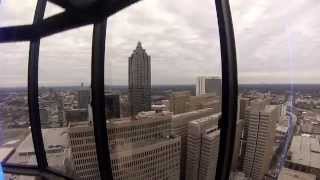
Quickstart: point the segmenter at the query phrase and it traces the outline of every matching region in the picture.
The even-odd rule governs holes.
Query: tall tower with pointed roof
[[[133,116],[142,111],[151,111],[151,70],[150,57],[142,47],[141,42],[139,41],[136,48],[133,52],[129,59],[128,73],[129,77],[128,79],[129,87],[129,104],[130,114]]]

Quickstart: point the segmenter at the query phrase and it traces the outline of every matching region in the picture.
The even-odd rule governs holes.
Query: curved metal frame
[[[38,167],[42,170],[48,167],[48,163],[47,161],[46,154],[43,142],[39,109],[38,94],[38,66],[39,58],[40,38],[30,41],[29,56],[28,65],[28,101],[29,117],[30,121],[31,131],[34,147],[35,154],[37,154],[36,158]],[[47,0],[38,0],[36,8],[33,23],[34,24],[41,22],[44,16]]]
[[[71,178],[52,171],[48,166],[42,138],[39,112],[38,97],[38,62],[40,39],[50,35],[89,24],[94,24],[92,47],[92,100],[94,128],[97,156],[100,174],[102,180],[113,180],[112,174],[110,156],[108,145],[107,132],[105,120],[103,90],[104,92],[104,59],[106,28],[106,18],[140,0],[96,0],[86,4],[76,5],[73,0],[47,0],[65,9],[65,11],[42,20],[45,8],[46,0],[38,0],[33,25],[28,25],[5,27],[0,27],[0,43],[9,42],[26,41],[30,41],[29,63],[28,70],[28,97],[32,134],[38,166],[32,166],[3,164],[5,173],[12,173],[28,175],[37,175],[45,177],[49,174],[61,177],[67,179]],[[237,71],[235,43],[231,14],[228,0],[215,0],[219,29],[222,64],[222,120],[219,124],[221,129],[219,153],[216,177],[217,180],[228,180],[229,176],[231,164],[236,126],[238,85],[237,82]]]
[[[110,155],[107,131],[106,126],[105,108],[104,97],[104,68],[105,50],[106,28],[106,20],[104,20],[100,23],[94,24],[92,46],[92,64],[91,79],[92,95],[92,99],[93,121],[95,138],[96,150],[97,157],[100,173],[101,179],[106,179],[111,180],[113,179],[111,166]]]
[[[229,2],[228,0],[215,0],[216,5],[216,9],[218,21],[220,41],[222,73],[222,117],[219,124],[220,132],[220,142],[218,160],[216,172],[216,180],[225,180],[229,179],[230,172],[234,148],[235,135],[236,131],[237,112],[238,100],[238,90],[237,67],[236,50],[234,34],[232,19]]]

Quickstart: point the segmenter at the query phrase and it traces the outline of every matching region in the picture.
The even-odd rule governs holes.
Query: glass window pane
[[[241,176],[254,179],[270,178],[277,179],[314,179],[319,178],[319,173],[313,171],[311,167],[319,169],[318,165],[312,165],[320,156],[317,149],[314,153],[312,149],[319,146],[318,131],[319,69],[318,52],[313,50],[319,49],[319,37],[317,31],[320,23],[310,20],[316,17],[319,7],[312,1],[305,2],[297,0],[289,1],[291,3],[270,1],[266,2],[250,1],[250,6],[245,6],[246,1],[240,1],[231,2],[237,46],[240,93],[240,118],[244,123],[244,128],[240,138],[240,152],[238,156],[239,162],[234,174],[235,178]]]
[[[9,44],[0,44],[1,52],[0,51],[1,57],[0,86],[0,137],[1,161],[6,161],[19,164],[36,164],[34,153],[34,149],[30,131],[27,95],[27,78],[28,56],[29,43],[11,43]]]
[[[107,49],[105,67],[105,100],[109,146],[114,179],[178,179],[186,177],[194,177],[209,178],[215,176],[215,170],[218,153],[220,131],[217,126],[221,108],[221,77],[218,33],[213,2],[206,1],[199,9],[193,12],[194,19],[189,19],[191,14],[178,4],[185,3],[191,5],[191,1],[178,2],[172,7],[170,2],[146,1],[140,2],[108,19]],[[71,145],[77,162],[76,172],[81,176],[88,179],[97,175],[97,164],[92,164],[90,160],[97,158],[92,145],[93,136],[90,130],[90,123],[85,124],[80,123],[72,127],[72,131],[77,132],[72,137],[77,144]],[[195,19],[200,19],[196,26],[190,26]],[[199,93],[196,92],[198,82]],[[86,171],[81,167],[87,167]]]
[[[31,24],[33,21],[34,12],[36,5],[36,0],[30,0],[24,3],[20,3],[22,2],[18,0],[2,0],[0,3],[0,26],[9,26],[27,24]]]
[[[90,108],[89,107],[89,101],[91,96],[90,92],[91,66],[91,46],[92,26],[87,26],[58,34],[42,39],[40,48],[39,67],[39,102],[42,131],[49,167],[67,175],[72,176],[77,179],[73,170],[74,165],[72,160],[73,156],[71,152],[70,143],[74,143],[69,139],[69,127],[75,122],[88,122]],[[84,139],[79,140],[84,142]]]

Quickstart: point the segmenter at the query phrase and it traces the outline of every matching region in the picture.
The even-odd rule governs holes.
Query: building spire
[[[142,49],[142,46],[140,41],[138,41],[137,46],[136,50],[137,49]]]

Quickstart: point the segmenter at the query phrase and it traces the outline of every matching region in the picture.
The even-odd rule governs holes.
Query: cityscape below
[[[151,179],[170,180],[215,180],[220,140],[220,129],[219,124],[224,121],[221,116],[222,90],[221,77],[211,75],[194,77],[196,83],[187,85],[152,85],[151,69],[152,58],[143,47],[140,41],[128,59],[128,86],[105,85],[105,113],[112,171],[115,180],[147,180]],[[237,125],[235,135],[234,151],[232,159],[230,180],[320,180],[320,85],[296,84],[240,84],[239,89]],[[91,92],[90,87],[83,83],[75,86],[45,87],[39,87],[39,106],[42,131],[47,158],[50,167],[75,179],[90,180],[99,179],[99,173],[96,154],[96,149],[92,121]],[[36,160],[29,123],[27,92],[25,87],[19,88],[0,88],[0,161],[19,164],[36,165]],[[38,179],[35,177],[6,174],[5,178],[10,180]]]

